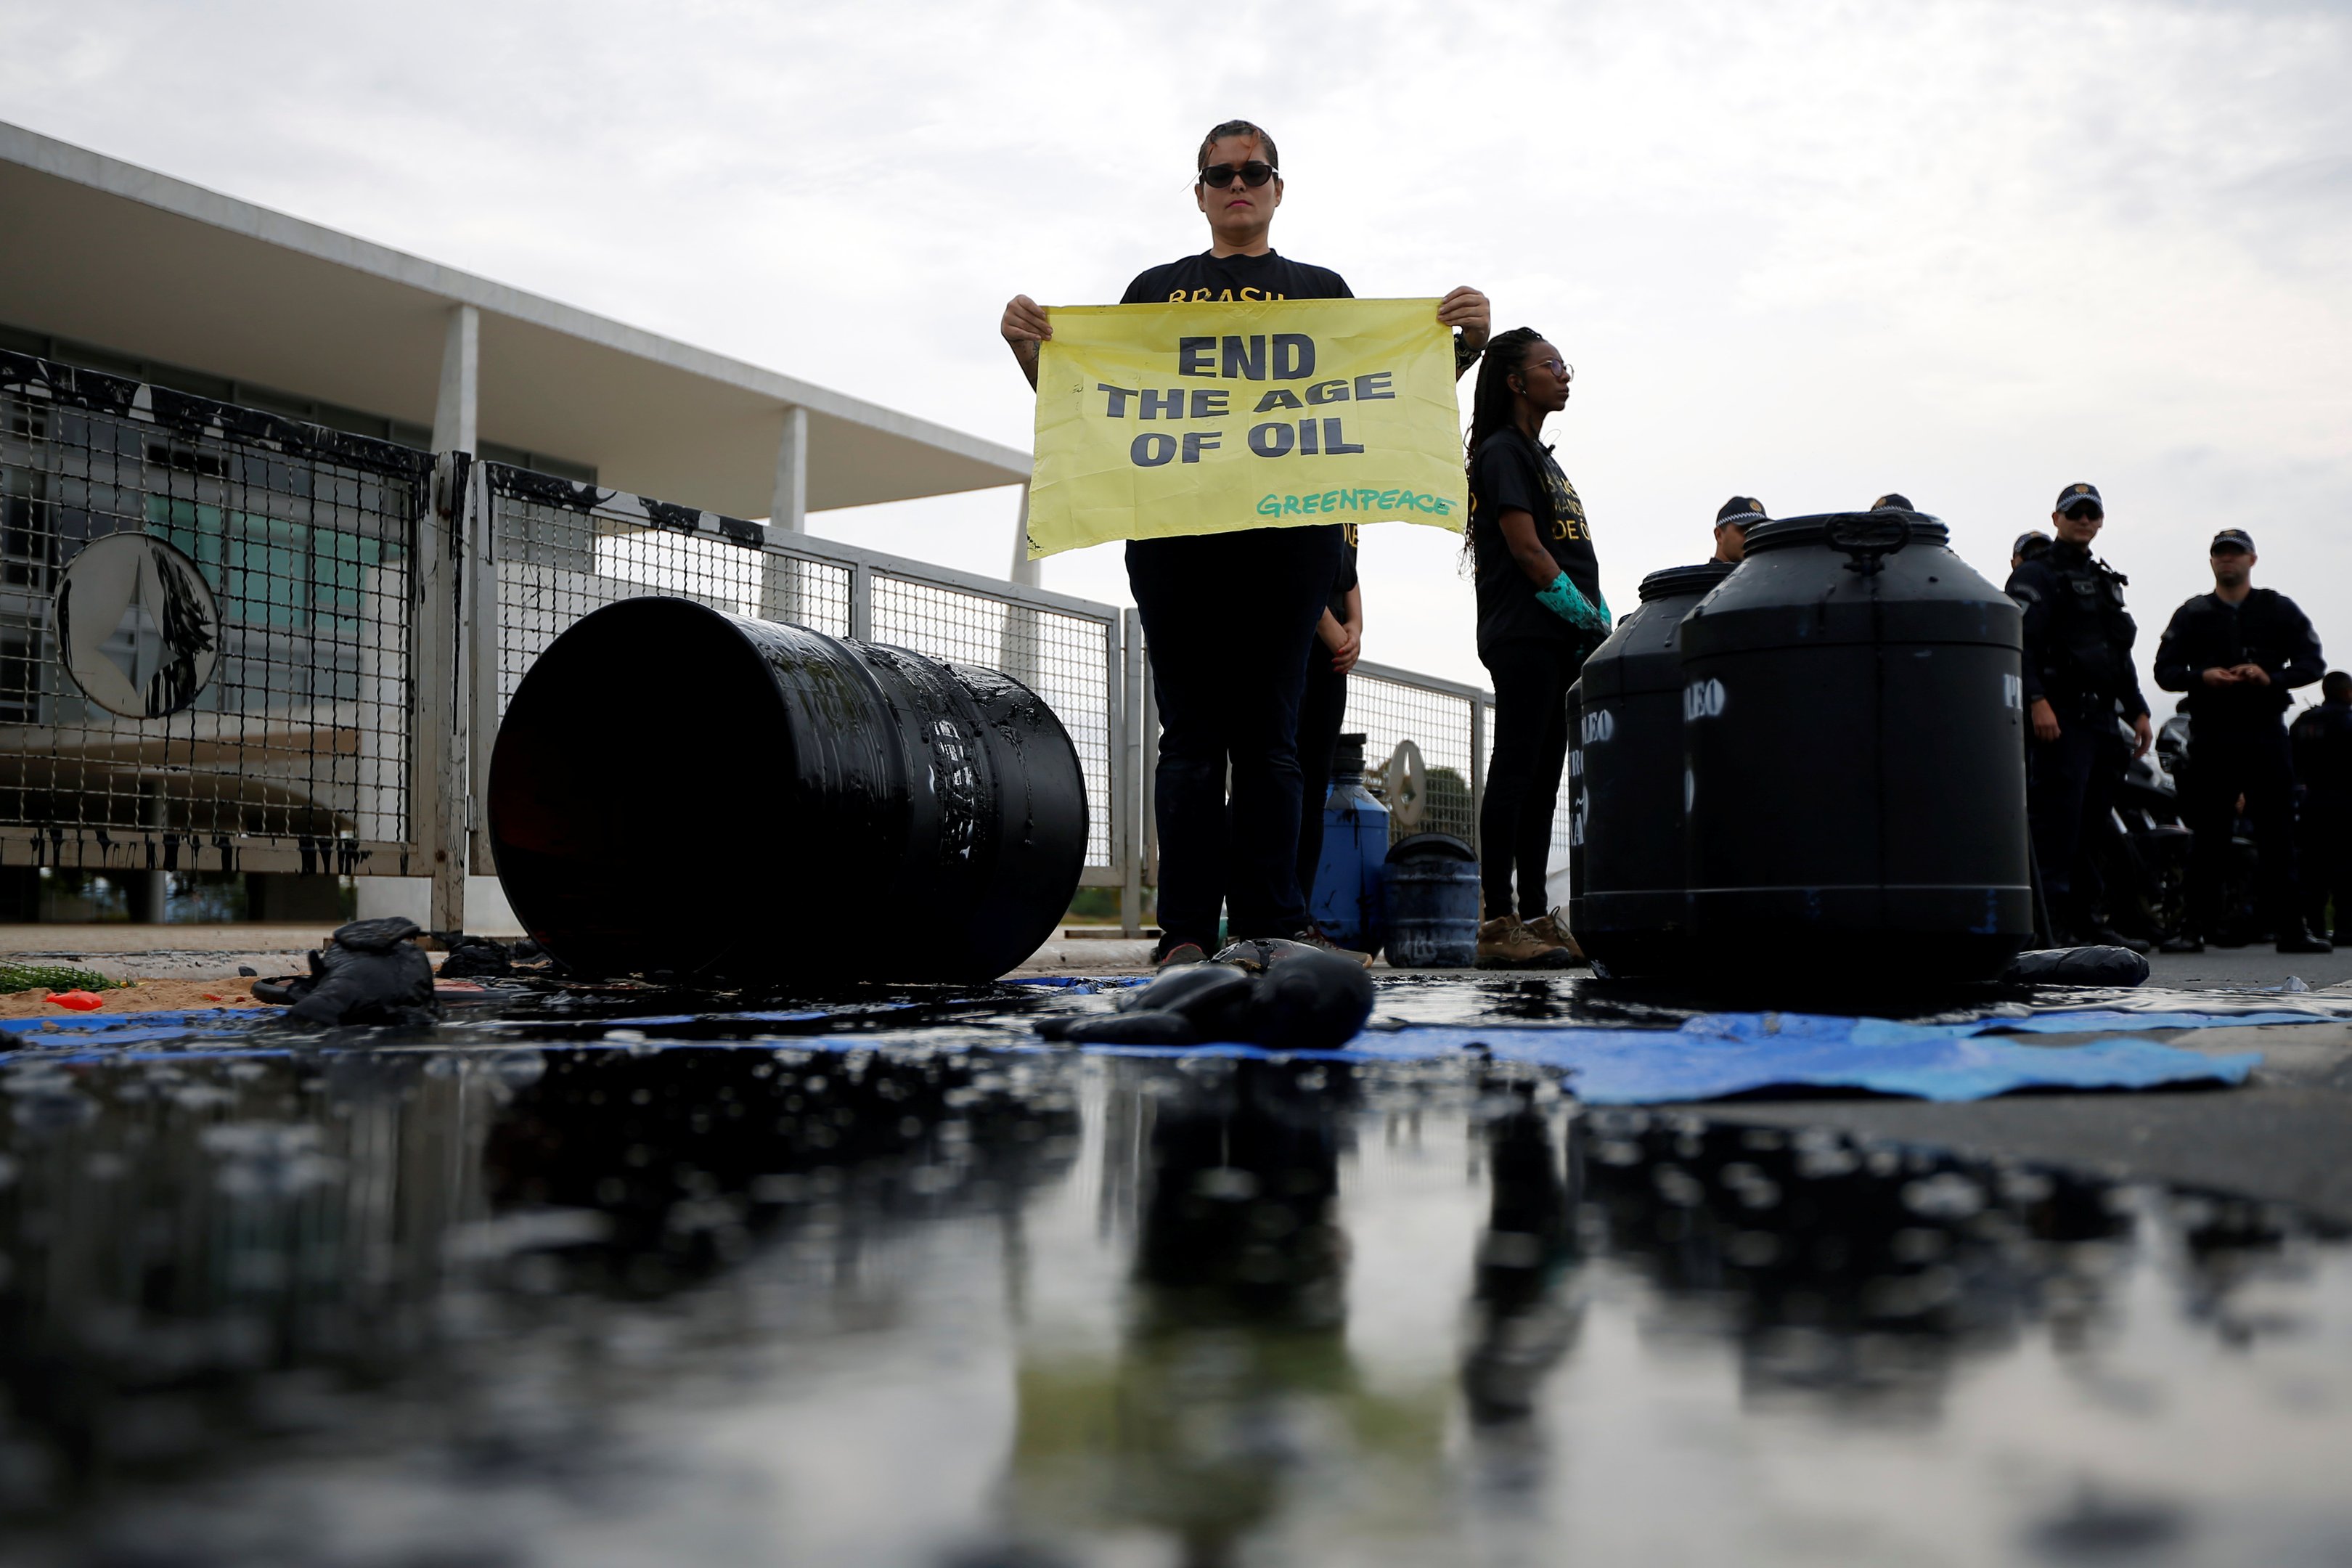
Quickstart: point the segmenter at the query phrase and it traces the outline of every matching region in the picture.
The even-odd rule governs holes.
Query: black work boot
[[[2095,924],[2089,930],[2087,945],[2101,945],[2123,948],[2134,952],[2144,955],[2152,951],[2151,944],[2144,940],[2123,933],[2105,924]]]
[[[2305,922],[2297,920],[2283,927],[2275,944],[2275,952],[2284,954],[2314,954],[2333,952],[2335,944],[2314,932]]]

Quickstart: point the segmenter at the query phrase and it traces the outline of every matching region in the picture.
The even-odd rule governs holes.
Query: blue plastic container
[[[1442,833],[1423,833],[1400,841],[1390,848],[1386,877],[1387,952],[1391,964],[1402,968],[1467,968],[1475,965],[1480,900],[1479,869],[1473,847],[1459,838]]]
[[[1325,802],[1322,847],[1308,900],[1311,919],[1337,943],[1360,951],[1377,951],[1382,935],[1382,874],[1389,848],[1390,812],[1363,787],[1363,734],[1341,734],[1333,757],[1332,784]]]

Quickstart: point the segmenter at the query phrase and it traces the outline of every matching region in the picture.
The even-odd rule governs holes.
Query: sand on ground
[[[0,1018],[50,1017],[60,1021],[157,1011],[205,1010],[222,1007],[252,1007],[260,1005],[250,994],[250,979],[215,980],[174,979],[148,980],[89,994],[100,997],[101,1006],[85,1013],[52,1003],[49,991],[41,987],[0,994]]]

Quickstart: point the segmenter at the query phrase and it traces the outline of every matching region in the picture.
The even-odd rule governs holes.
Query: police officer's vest
[[[2122,591],[2129,579],[2088,556],[2073,564],[2063,563],[2055,549],[2042,556],[2042,563],[2056,580],[2059,591],[2053,611],[2049,654],[2053,668],[2048,672],[2061,688],[2101,699],[2122,696],[2133,684],[2130,656],[2137,636],[2137,625],[2125,608]]]

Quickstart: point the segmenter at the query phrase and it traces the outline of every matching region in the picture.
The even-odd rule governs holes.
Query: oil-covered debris
[[[331,933],[327,945],[308,954],[309,974],[288,979],[257,982],[252,994],[259,1000],[288,1005],[287,1021],[314,1028],[358,1026],[418,1026],[431,1024],[440,1014],[434,994],[434,967],[415,941],[425,933],[405,917],[385,917],[347,923]]]
[[[511,977],[552,977],[562,974],[562,967],[531,939],[525,937],[509,943],[490,937],[451,931],[432,933],[446,954],[436,970],[442,979],[504,979]]]
[[[2093,987],[2135,987],[2145,984],[2151,970],[2147,957],[2128,948],[2105,944],[2068,948],[2028,951],[2018,954],[2002,975],[2003,983],[2014,985],[2052,985]]]
[[[1048,1039],[1106,1044],[1177,1046],[1213,1042],[1234,1042],[1279,1050],[1332,1050],[1346,1045],[1362,1029],[1374,1005],[1374,986],[1361,964],[1294,942],[1252,968],[1222,961],[1184,966],[1120,997],[1115,1014],[1040,1018],[1036,1031]]]

